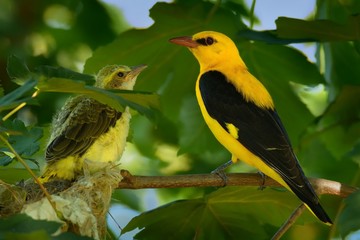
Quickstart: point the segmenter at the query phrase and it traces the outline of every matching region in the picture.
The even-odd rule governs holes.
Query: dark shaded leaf
[[[36,80],[32,78],[27,81],[21,86],[15,89],[15,90],[0,98],[0,112],[11,109],[15,108],[19,104],[24,102],[30,104],[35,104],[36,102],[31,96],[32,93],[36,91],[34,89],[37,84],[37,80]]]
[[[60,226],[61,228],[61,224],[56,222],[51,222],[43,220],[35,220],[28,216],[24,214],[20,214],[5,218],[1,218],[0,221],[0,236],[2,235],[4,238],[7,234],[16,233],[31,233],[37,231],[44,231],[44,233],[49,235],[50,234],[54,233]],[[2,239],[1,236],[0,239]],[[37,233],[40,234],[42,233]]]
[[[30,76],[30,72],[24,60],[14,55],[12,55],[8,58],[7,67],[7,72],[11,79],[12,78],[16,78],[25,79]]]
[[[43,134],[42,128],[38,127],[26,128],[24,124],[21,120],[16,119],[13,121],[5,121],[3,124],[4,127],[9,134],[8,141],[19,155],[25,158],[27,158],[31,156],[35,153],[40,149],[40,145],[39,141]],[[6,146],[0,150],[2,154],[0,156],[0,166],[4,166],[8,164],[12,161],[13,157],[11,157],[3,152],[12,152]]]
[[[262,191],[252,188],[227,187],[216,191],[200,199],[176,201],[140,215],[132,219],[127,226],[123,229],[122,234],[137,228],[142,229],[136,236],[137,239],[234,239],[241,235],[243,239],[269,239],[277,229],[288,216],[298,203],[298,201],[291,193],[276,191],[269,189]]]
[[[340,213],[339,220],[339,225],[338,227],[341,235],[344,239],[350,234],[356,231],[360,231],[360,217],[359,219],[360,213],[360,191],[357,191],[352,194],[344,201],[345,205],[342,212]],[[354,239],[356,238],[352,238],[350,239]]]
[[[35,220],[28,216],[24,214],[19,214],[6,218],[0,219],[0,239],[3,240],[24,239],[31,240],[44,240],[48,239],[59,240],[89,240],[93,238],[82,236],[80,236],[70,232],[66,232],[56,236],[52,235],[60,228],[62,224],[57,222],[53,222],[42,220]]]
[[[332,154],[338,159],[340,159],[352,150],[354,146],[358,143],[360,134],[360,126],[359,122],[360,118],[360,86],[348,86],[343,88],[333,103],[328,108],[321,119],[318,124],[317,130],[320,134],[318,136],[324,143]]]
[[[35,69],[35,72],[46,77],[47,78],[64,78],[74,80],[84,81],[87,85],[93,85],[95,82],[95,77],[91,75],[83,74],[62,67],[44,66],[40,66]]]
[[[341,24],[334,22],[330,20],[318,20],[308,21],[300,19],[289,18],[285,17],[280,17],[275,21],[277,26],[276,33],[278,37],[288,39],[313,39],[317,41],[351,41],[360,40],[360,15],[356,15],[354,16],[350,16],[345,23]]]
[[[246,40],[251,40],[260,41],[272,44],[280,44],[284,45],[294,43],[312,42],[314,39],[299,38],[297,39],[294,38],[290,39],[286,39],[278,37],[276,33],[276,30],[260,31],[250,30],[251,29],[247,29],[239,32],[238,35],[241,38],[248,39]]]

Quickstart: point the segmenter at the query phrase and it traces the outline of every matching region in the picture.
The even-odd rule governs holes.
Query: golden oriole
[[[263,173],[277,181],[291,191],[324,223],[332,224],[332,222],[320,204],[317,196],[310,183],[304,174],[294,153],[285,129],[275,109],[272,98],[264,86],[248,70],[240,56],[237,47],[230,38],[218,32],[206,31],[195,34],[191,37],[178,37],[170,39],[170,42],[187,47],[197,59],[200,65],[200,72],[196,82],[196,94],[198,103],[205,121],[216,138],[232,155],[232,162],[240,160],[258,169]]]
[[[68,100],[62,108],[53,119],[51,136],[47,147],[45,156],[46,162],[45,170],[39,181],[46,182],[52,179],[72,180],[77,176],[82,174],[84,161],[94,162],[111,162],[119,160],[124,150],[129,129],[129,122],[131,117],[128,107],[125,108],[124,112],[120,112],[111,107],[85,95],[80,95]],[[100,70],[96,77],[96,82],[94,86],[105,89],[113,89],[132,90],[138,75],[142,70],[146,68],[146,65],[131,67],[119,65],[109,65]]]

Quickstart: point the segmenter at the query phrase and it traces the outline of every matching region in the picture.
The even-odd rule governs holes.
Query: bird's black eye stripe
[[[200,38],[202,39],[197,39],[196,42],[200,44],[205,46],[206,45],[206,41],[205,38]]]
[[[209,37],[205,38],[197,39],[196,42],[202,45],[207,46],[212,45],[215,41],[212,37]]]
[[[119,77],[123,77],[124,75],[124,73],[122,72],[118,72],[117,75]]]

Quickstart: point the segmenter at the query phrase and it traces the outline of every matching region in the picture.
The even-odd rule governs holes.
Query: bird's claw
[[[212,174],[216,174],[217,175],[223,180],[223,186],[224,188],[227,184],[228,179],[224,170],[233,163],[231,160],[229,161],[215,169],[216,170],[211,171]]]
[[[261,176],[262,180],[260,185],[258,189],[260,190],[264,190],[266,188],[265,183],[266,178],[267,176],[263,173],[259,171],[258,174]]]

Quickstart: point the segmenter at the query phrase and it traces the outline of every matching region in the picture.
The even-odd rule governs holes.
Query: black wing
[[[210,71],[203,74],[199,81],[200,92],[206,108],[210,116],[218,121],[221,126],[227,131],[226,123],[231,123],[239,129],[238,134],[238,141],[253,153],[262,159],[266,164],[277,172],[289,186],[299,198],[305,202],[311,201],[318,202],[317,197],[305,176],[292,149],[289,139],[276,111],[271,109],[260,108],[252,102],[246,101],[242,93],[238,92],[234,86],[228,82],[225,76],[221,73],[217,71]]]
[[[65,109],[55,118],[53,125],[53,134],[55,134],[55,138],[50,142],[46,150],[46,161],[55,161],[71,155],[76,156],[80,156],[85,153],[88,148],[92,145],[97,138],[108,131],[111,127],[115,126],[117,120],[121,117],[121,113],[108,106],[88,97],[81,96],[73,99],[66,105],[67,109]],[[55,132],[59,129],[63,129],[59,132]],[[67,125],[66,129],[62,126]]]

